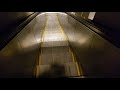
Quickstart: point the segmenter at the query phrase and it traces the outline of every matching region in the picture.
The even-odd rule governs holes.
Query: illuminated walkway
[[[62,25],[61,27],[58,19],[57,14],[53,13],[50,13],[46,14],[46,16],[47,19],[45,23],[45,26],[42,38],[41,48],[41,52],[39,56],[39,62],[37,66],[37,72],[36,74],[38,78],[39,76],[46,77],[57,77],[74,76],[80,76],[80,72],[78,68],[78,64],[75,62],[73,53],[72,52],[69,46],[67,37],[66,36],[62,28]]]
[[[60,22],[57,15],[60,13],[41,13],[32,20],[29,24],[24,27],[25,28],[13,38],[0,52],[0,77],[12,77],[16,78],[21,77],[28,77],[26,78],[33,77],[37,78],[42,77],[53,77],[51,78],[58,77],[74,77],[82,75],[79,69],[78,64],[70,47],[68,41],[68,39]]]

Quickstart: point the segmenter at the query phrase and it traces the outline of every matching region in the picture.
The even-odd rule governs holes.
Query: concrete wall
[[[69,16],[58,15],[58,16],[63,27],[69,39],[71,45],[75,54],[76,54],[78,63],[82,66],[82,69],[85,76],[92,77],[120,77],[120,48],[118,48],[112,44],[111,43],[100,36],[74,19]]]

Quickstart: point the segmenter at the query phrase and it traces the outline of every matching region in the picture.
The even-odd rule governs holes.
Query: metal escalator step
[[[58,63],[62,63],[60,64],[65,63],[72,62],[73,60],[72,59],[72,55],[71,57],[70,53],[67,53],[63,54],[58,54],[60,55],[54,54],[53,57],[53,62],[56,63],[54,62]]]
[[[39,62],[40,65],[51,64],[53,63],[53,60],[52,53],[48,53],[50,54],[42,54],[41,57],[40,64]]]
[[[41,47],[50,47],[63,46],[68,46],[68,42],[66,41],[44,41],[44,42]]]
[[[56,54],[48,53],[50,54],[46,53],[48,54],[42,54],[41,56],[40,63],[38,64],[42,65],[56,63],[62,64],[74,61],[72,59],[71,53],[67,52],[68,53],[62,53]]]
[[[53,64],[49,65],[39,65],[37,68],[37,76],[41,78],[43,77],[47,78],[51,78],[52,76],[52,78],[59,77],[65,77],[65,69],[64,65],[59,65],[61,64],[57,65],[59,64],[54,65],[56,64],[53,65]]]
[[[66,56],[66,58],[65,63],[70,62],[74,61],[73,60],[72,56],[70,52],[69,52],[65,54]]]
[[[62,64],[57,63],[53,64],[49,65],[51,64],[45,65],[38,65],[37,68],[37,76],[42,77],[54,77],[52,78],[57,77],[72,77],[77,76],[77,71],[75,65],[75,63],[74,62],[71,62]]]
[[[50,65],[38,65],[37,68],[37,77],[41,77],[44,73],[48,71],[50,67]]]
[[[72,55],[70,51],[69,53],[69,47],[44,47],[43,49],[42,47],[41,54],[40,63],[38,63],[42,65],[47,64],[58,63],[62,64],[63,63],[72,62],[73,60],[72,59]]]
[[[69,67],[70,76],[78,76],[77,70],[74,62],[69,62],[64,64],[68,67]]]
[[[58,53],[59,52],[60,53],[69,52],[69,46],[58,46],[56,47],[52,47],[52,52],[54,53]]]

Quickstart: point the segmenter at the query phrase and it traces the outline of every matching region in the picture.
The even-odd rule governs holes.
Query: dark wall
[[[93,20],[94,21],[100,24],[110,28],[113,29],[115,30],[113,31],[119,30],[120,28],[120,12],[96,12],[95,16]]]
[[[23,18],[24,18],[33,13],[34,12],[0,12],[0,32],[2,30],[8,26],[14,23],[15,23]]]
[[[119,40],[120,36],[120,12],[96,12],[95,16],[93,20],[93,21],[102,27],[106,29],[101,29],[113,42],[113,43],[119,47],[120,47],[120,38]]]

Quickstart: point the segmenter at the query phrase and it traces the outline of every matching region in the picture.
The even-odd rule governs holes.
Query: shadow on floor
[[[50,69],[46,71],[37,78],[58,78],[65,77],[65,67],[64,66],[57,63],[55,63],[51,65]]]

